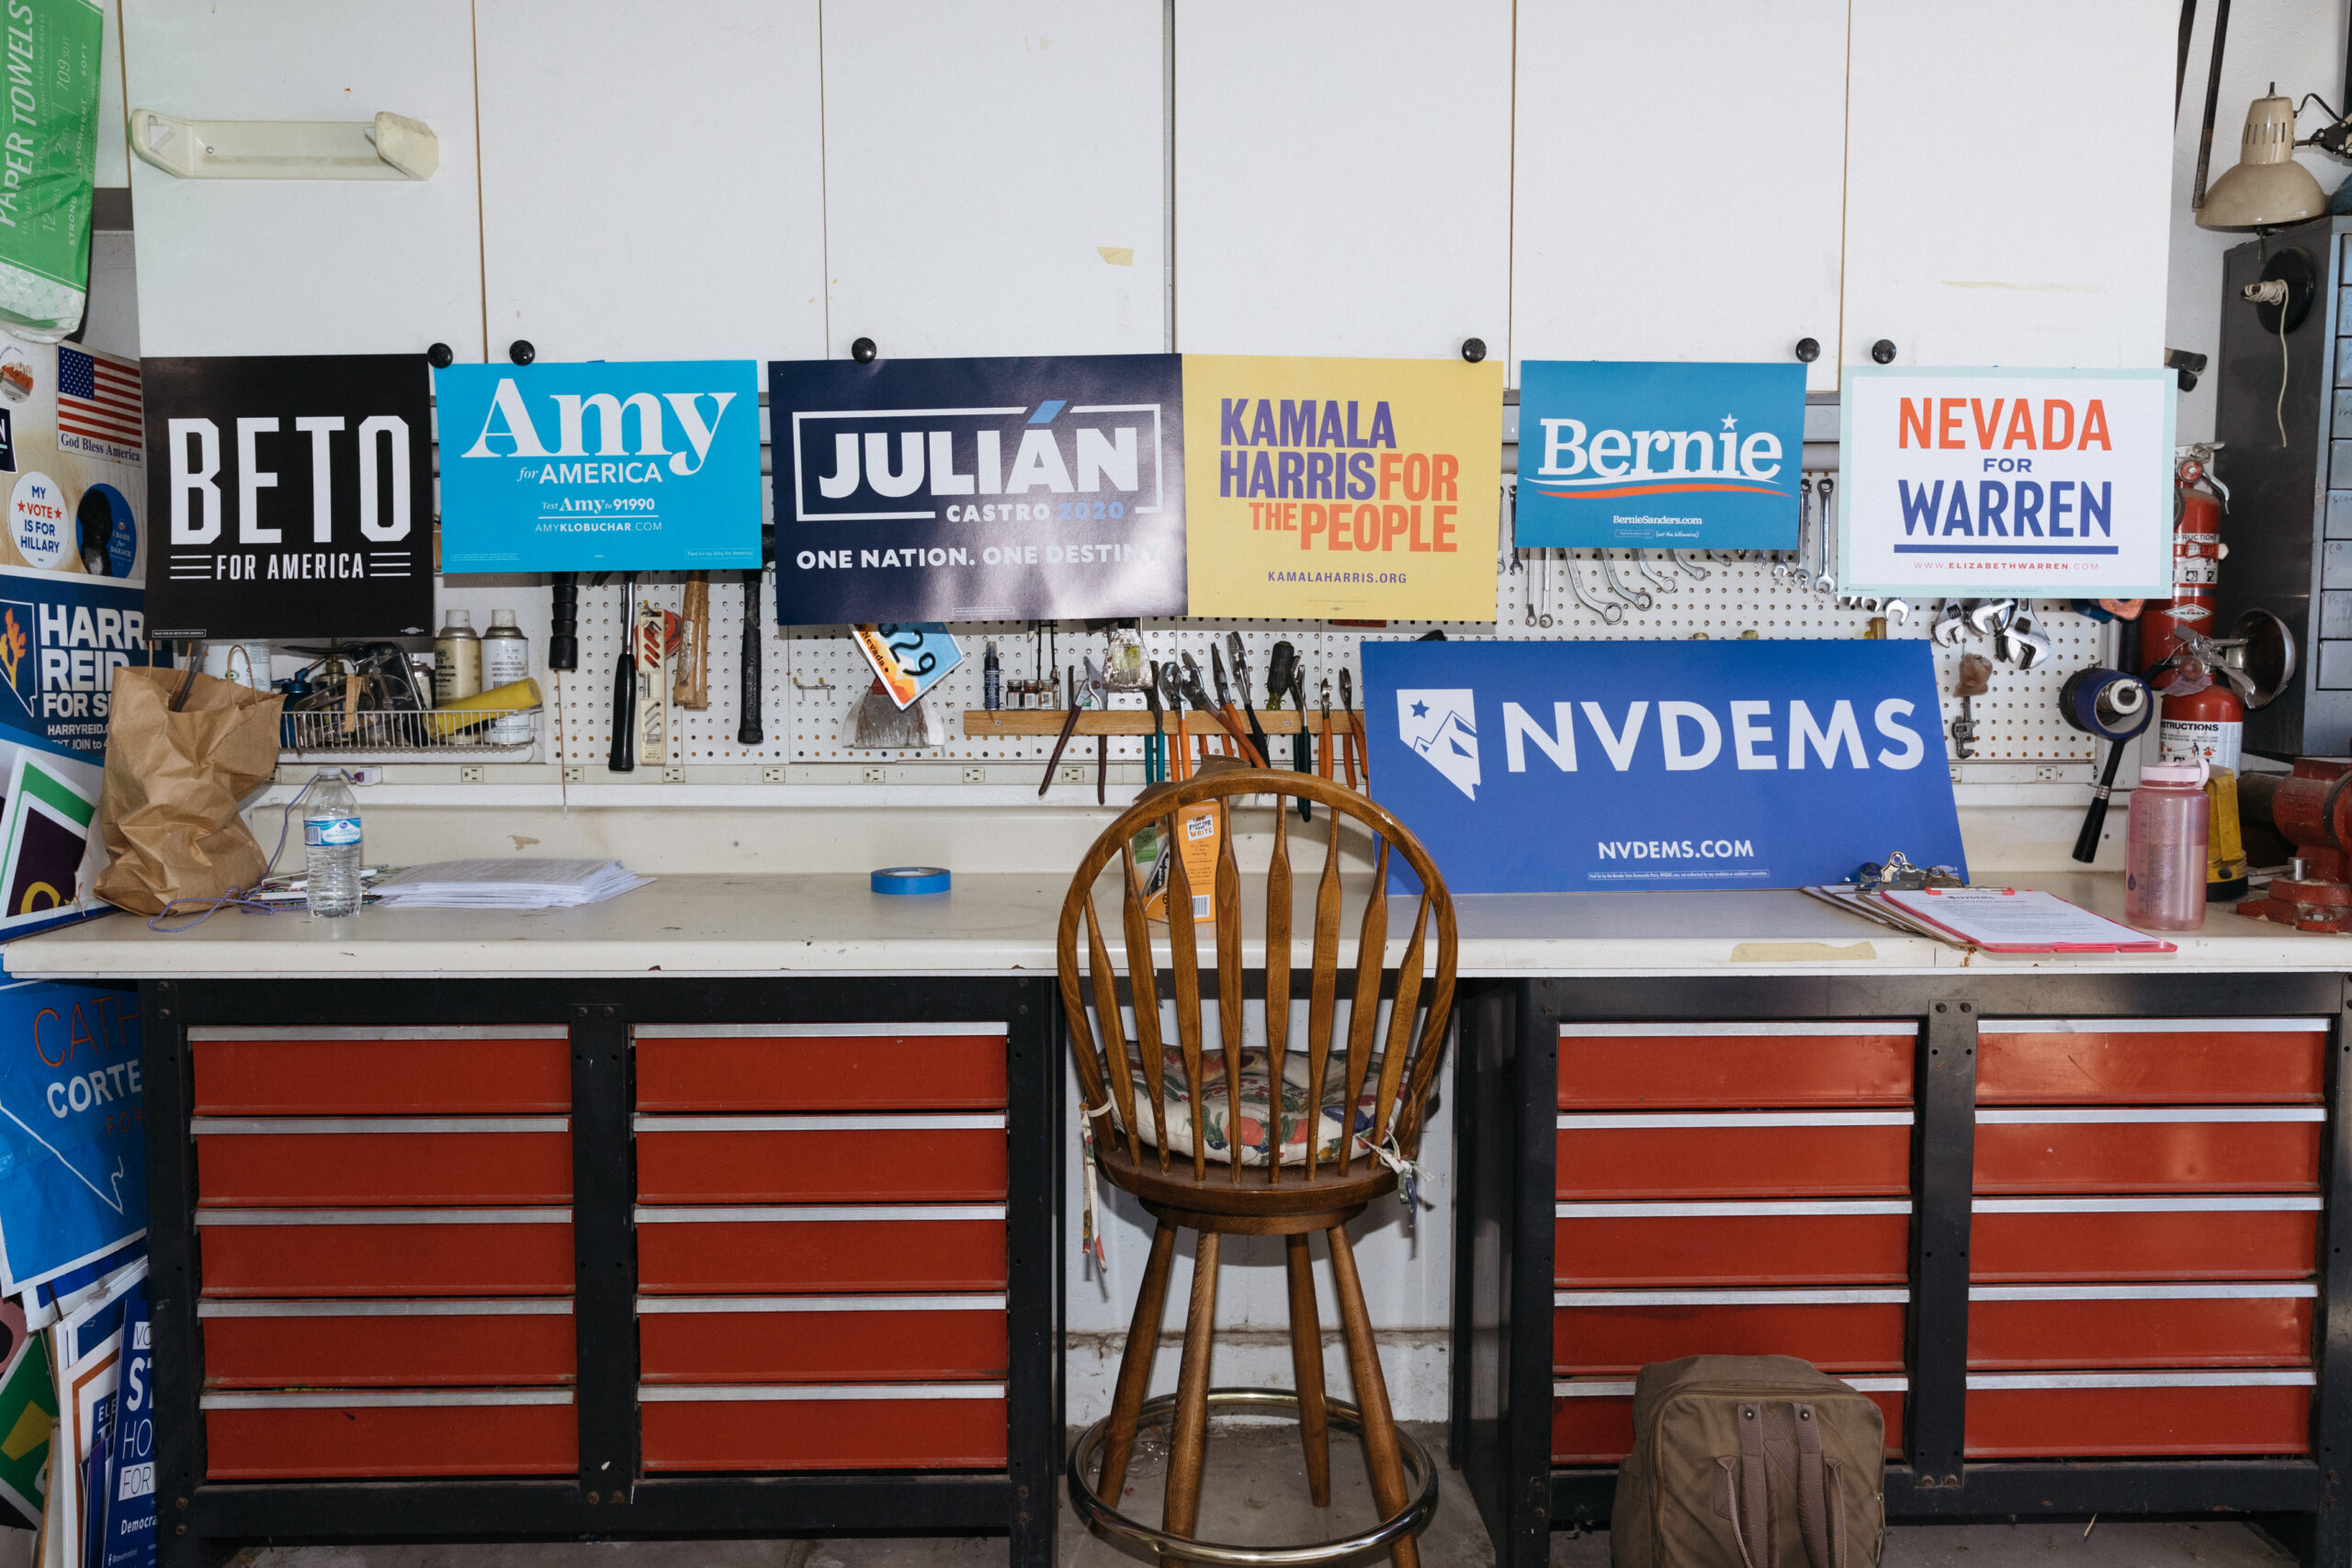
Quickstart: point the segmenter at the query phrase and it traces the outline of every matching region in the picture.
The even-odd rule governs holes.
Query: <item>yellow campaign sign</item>
[[[1494,620],[1503,366],[1438,361],[1184,355],[1182,364],[1189,609],[1194,617]]]

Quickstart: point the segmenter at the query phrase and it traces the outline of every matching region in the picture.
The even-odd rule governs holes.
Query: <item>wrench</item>
[[[1605,548],[1597,550],[1609,588],[1621,598],[1643,612],[1648,612],[1653,606],[1653,597],[1645,590],[1637,588],[1629,592],[1617,577],[1609,552]]]
[[[1906,625],[1911,612],[1911,607],[1906,601],[1899,598],[1885,600],[1883,605],[1884,612],[1894,617],[1897,625]]]
[[[1538,624],[1541,627],[1548,629],[1556,623],[1552,609],[1553,591],[1553,558],[1556,552],[1547,549],[1543,554],[1544,576],[1543,608]]]
[[[1713,575],[1711,571],[1686,558],[1683,550],[1671,550],[1667,552],[1678,567],[1695,581],[1703,581]]]
[[[1813,525],[1814,498],[1814,481],[1809,474],[1800,476],[1800,528],[1795,555],[1801,559],[1805,539]],[[1773,552],[1772,573],[1775,581],[1784,581],[1790,574],[1781,552]]]
[[[1958,645],[1967,626],[1962,607],[1959,603],[1947,602],[1940,616],[1930,628],[1931,640],[1940,648],[1952,648]]]
[[[1835,481],[1832,476],[1824,474],[1818,481],[1820,520],[1816,535],[1816,558],[1820,571],[1813,586],[1818,592],[1834,593],[1837,582],[1829,569],[1830,545],[1835,525],[1833,499]]]
[[[1662,592],[1679,592],[1680,584],[1667,578],[1663,578],[1651,570],[1646,558],[1646,550],[1636,549],[1632,551],[1634,560],[1642,576]]]
[[[2010,624],[2015,617],[2018,607],[2018,602],[2013,598],[1981,602],[1966,612],[1967,624],[1977,635],[1991,637]]]
[[[1580,605],[1608,625],[1614,626],[1623,622],[1625,613],[1623,605],[1613,602],[1598,602],[1587,594],[1571,551],[1567,562],[1567,573],[1574,595]]]
[[[2030,611],[2020,610],[2017,616],[2002,632],[2003,640],[2014,646],[2017,667],[2021,671],[2032,670],[2053,655],[2053,647],[2050,640],[2041,633],[2038,623]]]

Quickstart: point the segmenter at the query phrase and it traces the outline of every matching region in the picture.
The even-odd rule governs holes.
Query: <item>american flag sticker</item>
[[[58,348],[58,445],[62,449],[83,451],[121,461],[141,462],[143,435],[141,377],[136,364],[100,355],[62,344]]]

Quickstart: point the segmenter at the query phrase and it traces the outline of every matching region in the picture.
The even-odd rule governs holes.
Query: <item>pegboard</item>
[[[1392,622],[1381,629],[1258,620],[1147,620],[1140,624],[1148,658],[1167,661],[1188,650],[1206,675],[1212,645],[1222,653],[1228,632],[1239,632],[1250,656],[1254,696],[1263,707],[1266,661],[1274,642],[1289,639],[1305,663],[1310,706],[1321,682],[1348,668],[1363,700],[1358,649],[1365,640],[1409,640],[1439,628],[1454,640],[1624,640],[1697,637],[1860,638],[1874,615],[1804,587],[1794,573],[1776,577],[1773,558],[1684,552],[1687,570],[1649,551],[1647,576],[1626,550],[1608,552],[1621,585],[1650,594],[1651,609],[1628,608],[1615,625],[1578,602],[1567,574],[1578,572],[1588,599],[1607,603],[1603,565],[1594,550],[1526,551],[1498,562],[1498,622]],[[712,574],[708,709],[675,709],[673,762],[903,763],[1045,760],[1055,737],[963,737],[960,713],[981,705],[983,649],[996,642],[1005,682],[1039,673],[1027,622],[956,624],[967,658],[925,699],[944,718],[945,746],[908,751],[854,749],[845,743],[844,723],[872,681],[863,656],[842,627],[768,628],[763,694],[765,743],[747,748],[736,743],[741,592],[734,573]],[[2109,628],[2050,601],[2032,605],[2053,654],[2032,671],[1996,663],[1989,693],[1976,699],[1974,761],[2090,763],[2094,744],[2058,717],[2057,691],[2074,671],[2109,659]],[[624,635],[622,585],[579,591],[580,669],[560,677],[560,717],[548,739],[566,761],[602,767],[608,755],[614,671]],[[1992,652],[1981,638],[1935,652],[1947,745],[1962,704],[1950,694],[1962,651]],[[1067,622],[1051,640],[1063,669],[1090,653],[1102,663],[1104,639]],[[684,592],[683,575],[648,575],[639,596],[675,611]],[[1926,639],[1939,605],[1915,602],[1907,625],[1889,621],[1889,638]],[[1111,761],[1140,762],[1141,738],[1109,738]],[[1091,762],[1092,744],[1075,738],[1064,761]],[[1115,694],[1114,706],[1143,709],[1140,693]],[[1809,533],[1802,559],[1815,561],[1817,544]],[[773,580],[762,591],[772,615]]]

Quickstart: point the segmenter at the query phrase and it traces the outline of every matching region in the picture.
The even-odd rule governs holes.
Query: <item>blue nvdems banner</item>
[[[145,1232],[144,1142],[140,1018],[136,993],[61,983],[28,982],[0,987],[0,1289],[11,1295],[113,1251]]]
[[[1943,748],[1930,648],[1923,641],[1544,643],[1375,642],[1363,647],[1374,795],[1421,839],[1455,893],[1785,887],[1846,880],[1860,863],[1901,851],[1917,864],[1965,864]]]
[[[447,367],[434,373],[441,451],[442,568],[447,572],[754,568],[762,563],[759,413],[754,365],[749,360]]]
[[[1589,547],[1787,549],[1797,545],[1804,398],[1803,365],[1528,361],[1523,365],[1520,430],[1517,544],[1530,547]]]

